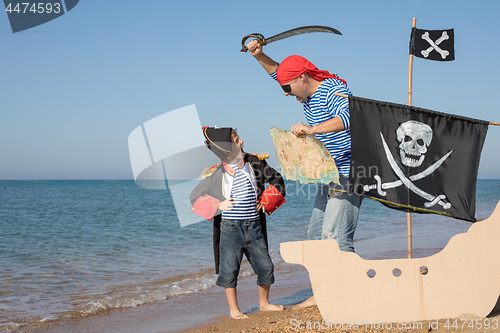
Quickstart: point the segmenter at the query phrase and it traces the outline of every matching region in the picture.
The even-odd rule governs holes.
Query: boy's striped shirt
[[[234,177],[231,194],[235,205],[231,210],[222,211],[222,219],[250,220],[259,219],[259,214],[256,210],[256,194],[247,176],[237,167],[233,167],[236,172]]]

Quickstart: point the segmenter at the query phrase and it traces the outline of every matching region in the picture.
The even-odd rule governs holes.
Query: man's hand
[[[263,213],[265,213],[265,208],[260,202],[258,203],[257,203],[256,207],[256,211],[258,211],[262,210]]]
[[[304,134],[314,134],[311,127],[300,122],[295,125],[291,126],[290,130],[291,130],[292,133],[298,137],[302,137],[306,135]]]
[[[346,130],[342,121],[340,117],[338,115],[334,118],[326,121],[314,126],[309,126],[299,122],[295,125],[291,126],[291,131],[295,136],[301,137],[307,134],[314,135],[318,134],[327,133],[338,132]]]
[[[262,49],[262,45],[259,43],[257,39],[256,39],[249,41],[246,46],[252,56],[256,57],[255,58],[267,72],[268,74],[272,74],[276,71],[278,67],[278,63],[273,60],[263,53]]]
[[[255,39],[247,43],[247,45],[246,45],[251,55],[255,57],[262,53],[262,45],[257,41],[259,40]]]
[[[230,211],[235,205],[234,201],[233,203],[233,198],[231,198],[224,201],[220,202],[219,206],[219,210],[224,211]]]

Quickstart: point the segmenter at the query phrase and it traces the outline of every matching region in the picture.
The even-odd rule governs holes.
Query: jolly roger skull
[[[432,138],[432,129],[428,125],[411,120],[400,125],[396,132],[398,141],[400,142],[399,149],[400,147],[400,155],[402,164],[409,167],[418,167],[423,163],[427,149],[431,142]]]

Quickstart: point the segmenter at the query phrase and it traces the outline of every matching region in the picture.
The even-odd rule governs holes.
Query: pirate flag
[[[410,53],[418,57],[431,60],[444,61],[451,61],[455,59],[454,50],[454,29],[442,30],[427,30],[412,28],[409,47]]]
[[[475,221],[475,204],[476,182],[480,156],[489,122],[467,118],[409,106],[365,99],[349,96],[349,104],[351,123],[351,154],[350,191],[356,194],[377,199],[392,208],[427,213],[435,213],[473,222]]]

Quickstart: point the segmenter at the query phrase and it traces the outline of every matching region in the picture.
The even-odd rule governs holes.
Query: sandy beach
[[[219,287],[213,287],[195,294],[180,296],[133,308],[108,311],[101,314],[84,317],[78,316],[63,322],[42,323],[38,326],[19,330],[19,332],[48,333],[84,333],[88,332],[125,333],[172,333],[227,332],[395,332],[500,332],[500,317],[480,318],[465,313],[457,318],[407,323],[401,323],[398,328],[397,323],[383,323],[383,327],[377,323],[365,326],[354,323],[348,324],[324,322],[317,307],[293,311],[293,305],[301,302],[312,295],[308,274],[306,269],[301,266],[285,264],[276,270],[276,281],[271,290],[271,303],[286,305],[286,310],[279,312],[259,311],[258,306],[258,299],[255,275],[241,278],[238,285],[238,297],[241,310],[250,317],[244,320],[234,320],[228,316],[228,307],[223,290]],[[484,325],[488,322],[489,329],[470,328],[471,323],[477,325],[478,321]]]
[[[478,332],[497,332],[500,330],[498,324],[499,317],[489,318],[481,318],[471,315],[464,314],[458,318],[442,319],[435,321],[428,321],[405,323],[383,323],[382,326],[375,323],[372,325],[360,325],[345,323],[331,324],[324,322],[317,307],[314,307],[302,310],[294,310],[288,309],[281,313],[257,313],[245,321],[236,321],[229,318],[224,318],[212,323],[189,329],[176,332],[177,333],[223,332],[326,332],[350,332],[354,333],[383,332],[413,332],[417,333],[430,332],[442,333],[447,332],[463,332],[467,333]],[[477,326],[471,329],[470,325],[475,325],[479,322],[484,324],[489,319],[489,329],[481,329]],[[494,324],[496,328],[491,327]]]

